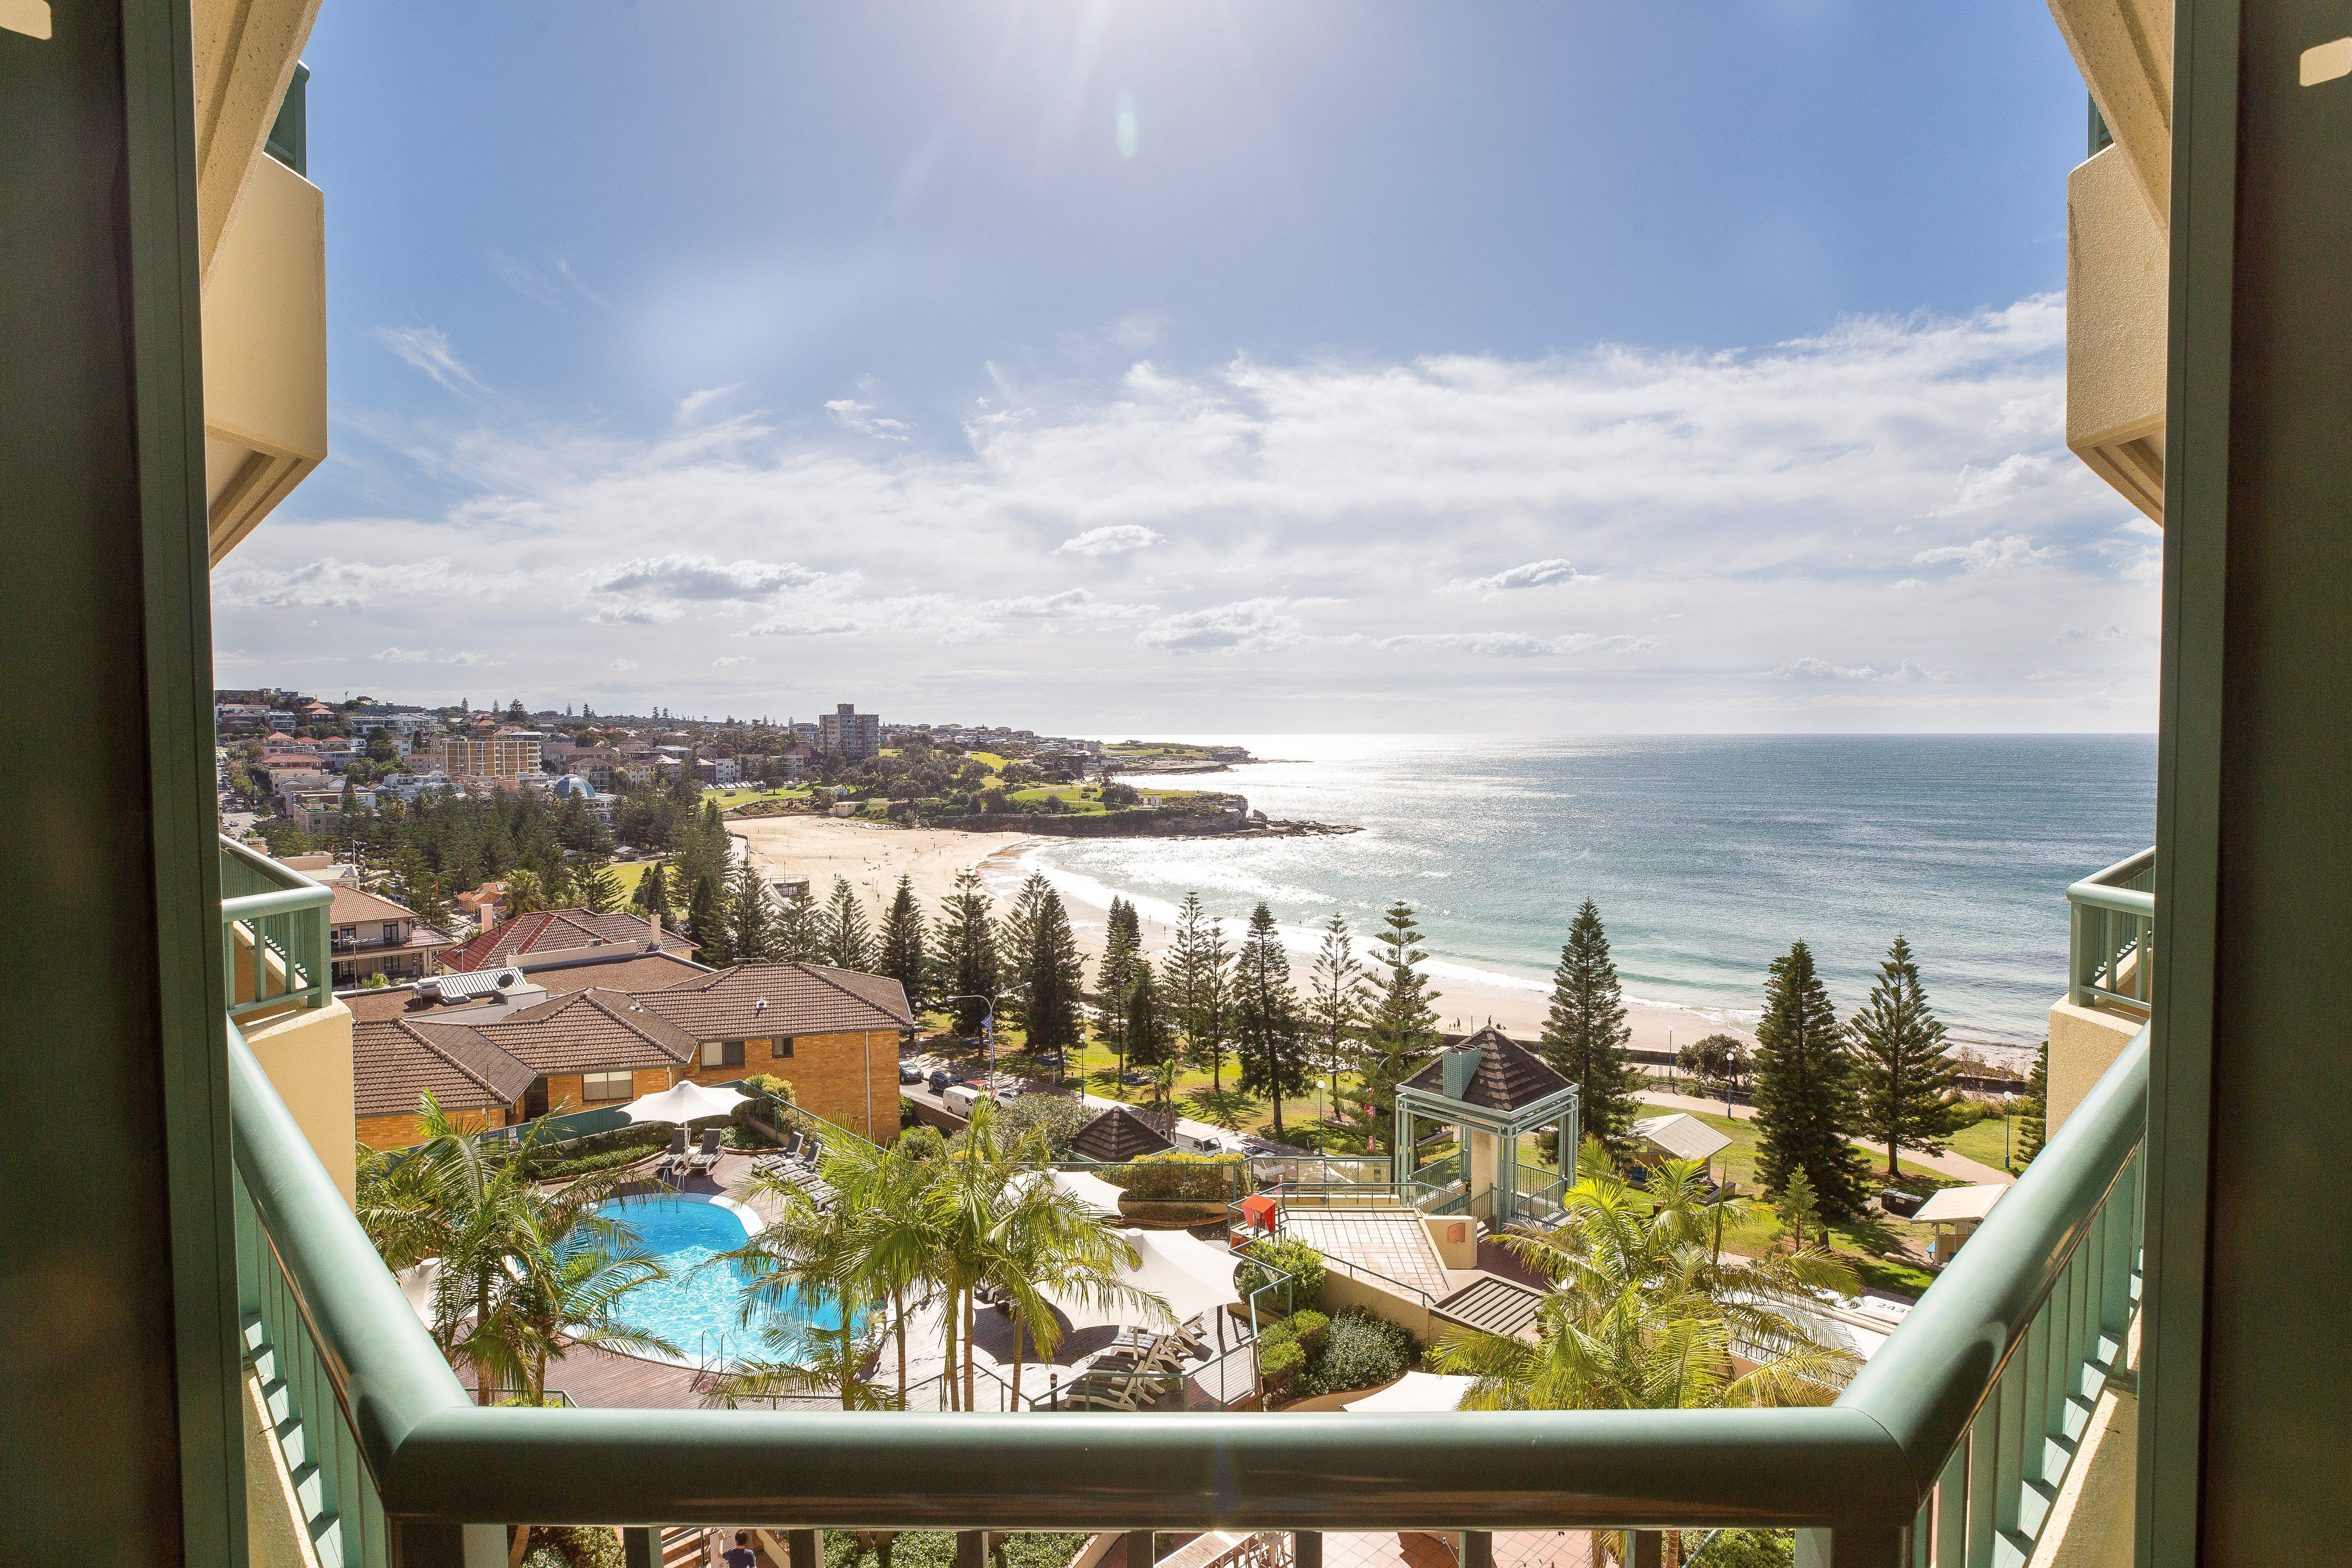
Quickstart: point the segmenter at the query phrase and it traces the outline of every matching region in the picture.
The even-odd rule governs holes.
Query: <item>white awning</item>
[[[1343,1407],[1351,1414],[1392,1414],[1455,1411],[1475,1380],[1466,1375],[1436,1374],[1409,1370],[1395,1383],[1376,1393],[1352,1402]]]
[[[1940,1189],[1928,1198],[1913,1217],[1916,1222],[1927,1223],[1982,1220],[2009,1188],[2005,1184],[1987,1184]]]
[[[1636,1121],[1630,1129],[1633,1137],[1649,1143],[1671,1159],[1706,1162],[1733,1143],[1733,1139],[1689,1113],[1676,1113]]]
[[[1237,1259],[1226,1249],[1211,1246],[1183,1232],[1129,1231],[1119,1233],[1140,1255],[1137,1268],[1121,1272],[1122,1281],[1162,1299],[1177,1324],[1241,1300],[1232,1280]],[[1168,1327],[1169,1322],[1130,1302],[1098,1307],[1072,1294],[1046,1292],[1076,1328],[1111,1323],[1139,1327]]]
[[[709,1088],[688,1080],[662,1092],[638,1098],[622,1108],[631,1122],[684,1122],[728,1115],[749,1097],[734,1089]]]
[[[1013,1179],[1019,1184],[1042,1177],[1070,1195],[1097,1218],[1117,1222],[1120,1216],[1118,1205],[1122,1189],[1088,1173],[1048,1170],[1041,1173],[1024,1173]]]

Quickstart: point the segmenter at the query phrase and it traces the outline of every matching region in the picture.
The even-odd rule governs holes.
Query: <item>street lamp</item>
[[[1013,996],[1024,988],[1017,986],[992,994],[966,994],[937,998],[942,1004],[966,1000],[981,1000],[985,1004],[982,1026],[988,1058],[988,1077],[992,1079],[996,1072],[994,1038],[992,1026],[993,1007],[995,1001]],[[1055,1075],[1055,1082],[1058,1087],[1058,1069]]]

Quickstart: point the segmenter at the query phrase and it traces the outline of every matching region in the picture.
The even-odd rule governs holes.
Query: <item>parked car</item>
[[[1005,1104],[1020,1098],[1024,1091],[1019,1085],[1009,1085],[996,1090],[993,1097],[999,1104]]]
[[[898,1081],[903,1085],[918,1084],[922,1082],[924,1078],[923,1072],[918,1064],[908,1062],[901,1062],[898,1068]]]
[[[1032,1060],[1041,1065],[1057,1068],[1064,1065],[1065,1061],[1064,1054],[1058,1050],[1048,1049],[1032,1054]]]
[[[976,1086],[966,1083],[953,1083],[941,1089],[940,1099],[948,1110],[969,1117],[983,1092]]]
[[[1139,1069],[1131,1068],[1121,1075],[1120,1083],[1131,1087],[1147,1085],[1151,1081],[1149,1074]]]
[[[956,1082],[956,1074],[944,1068],[933,1068],[923,1079],[933,1093],[942,1093],[950,1085]]]

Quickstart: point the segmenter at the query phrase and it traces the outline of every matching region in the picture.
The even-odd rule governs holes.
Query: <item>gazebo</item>
[[[1561,1175],[1572,1177],[1580,1124],[1578,1089],[1548,1064],[1491,1025],[1442,1048],[1434,1058],[1405,1079],[1396,1091],[1392,1178],[1400,1184],[1417,1178],[1415,1121],[1435,1121],[1456,1128],[1458,1151],[1443,1180],[1463,1182],[1469,1211],[1499,1225],[1529,1212],[1519,1163],[1519,1139],[1525,1132],[1553,1129]]]
[[[1084,1126],[1072,1139],[1070,1150],[1077,1158],[1105,1164],[1127,1163],[1150,1154],[1165,1152],[1174,1147],[1169,1138],[1131,1109],[1122,1105],[1107,1110]]]

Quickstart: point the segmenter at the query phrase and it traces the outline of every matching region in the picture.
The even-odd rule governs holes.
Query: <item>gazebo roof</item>
[[[1437,1057],[1404,1080],[1402,1087],[1492,1111],[1511,1112],[1528,1108],[1552,1098],[1569,1087],[1569,1081],[1552,1067],[1491,1025],[1437,1053]],[[1458,1096],[1446,1094],[1446,1059],[1450,1053],[1478,1050],[1479,1059]]]
[[[1070,1146],[1073,1155],[1101,1163],[1126,1163],[1146,1155],[1164,1152],[1173,1147],[1172,1142],[1129,1107],[1117,1106],[1101,1113],[1075,1134]]]

